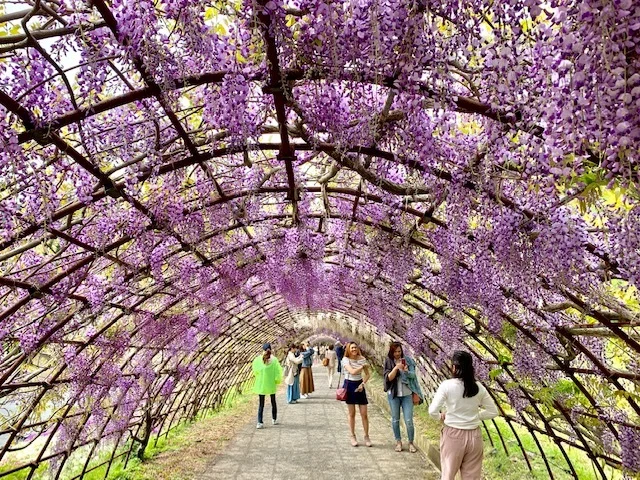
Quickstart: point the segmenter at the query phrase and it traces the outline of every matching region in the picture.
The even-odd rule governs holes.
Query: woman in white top
[[[483,455],[483,443],[480,425],[482,421],[496,417],[498,413],[496,405],[484,386],[476,381],[472,358],[467,351],[455,351],[452,357],[453,378],[441,383],[429,408],[429,413],[433,418],[442,420],[445,426],[442,430],[440,444],[441,467],[442,473],[441,480],[453,480],[459,470],[462,480],[480,480]],[[446,406],[446,410],[441,412],[442,405]]]
[[[358,405],[363,426],[365,444],[368,448],[372,446],[369,436],[369,427],[367,406],[368,402],[364,386],[370,377],[370,369],[367,360],[363,357],[360,349],[356,343],[352,342],[345,347],[345,355],[342,361],[342,367],[345,377],[345,381],[343,387],[346,388],[347,394],[346,402],[348,407],[348,420],[351,436],[351,445],[357,448],[358,444],[355,433],[355,423],[356,405]]]
[[[290,345],[285,362],[285,367],[284,371],[285,383],[287,386],[287,403],[291,404],[295,404],[300,398],[299,374],[300,366],[304,358],[300,355],[296,355],[297,351],[297,346],[293,345]]]
[[[328,360],[326,367],[327,367],[328,380],[329,388],[332,388],[333,380],[334,372],[335,374],[337,356],[333,345],[329,345],[329,346],[325,353],[325,359]]]

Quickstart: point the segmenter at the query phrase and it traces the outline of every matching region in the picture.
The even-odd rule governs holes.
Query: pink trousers
[[[460,472],[462,480],[481,480],[481,472],[483,456],[483,441],[481,431],[479,427],[472,430],[464,430],[446,426],[445,425],[441,433],[440,446],[441,470],[441,480],[454,480],[457,473]]]

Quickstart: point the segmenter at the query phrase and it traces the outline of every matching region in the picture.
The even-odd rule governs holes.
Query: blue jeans
[[[392,427],[396,442],[397,441],[401,441],[400,424],[400,409],[402,406],[403,415],[409,442],[414,442],[414,433],[415,433],[413,421],[413,406],[412,394],[401,397],[391,398],[391,396],[387,394],[388,401],[391,409],[392,421]]]

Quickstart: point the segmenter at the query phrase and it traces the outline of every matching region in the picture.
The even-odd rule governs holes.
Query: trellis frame
[[[63,138],[63,131],[69,127],[81,128],[82,121],[146,99],[159,103],[184,150],[173,150],[170,156],[188,152],[188,156],[162,165],[156,172],[142,171],[138,182],[196,166],[202,169],[215,185],[219,196],[200,207],[209,208],[250,197],[269,198],[292,205],[292,214],[264,215],[251,223],[272,222],[285,228],[299,223],[298,205],[301,195],[314,195],[327,201],[346,197],[354,201],[351,217],[327,212],[306,217],[318,220],[318,231],[322,231],[322,222],[335,221],[363,225],[401,239],[405,235],[388,225],[357,217],[363,201],[385,204],[382,196],[362,191],[367,182],[408,200],[417,192],[403,191],[352,160],[347,153],[383,159],[440,180],[452,182],[451,174],[443,170],[427,170],[420,162],[383,150],[374,144],[341,150],[340,146],[318,141],[305,130],[303,115],[292,94],[294,82],[320,82],[330,78],[328,72],[300,69],[282,70],[279,65],[278,46],[272,33],[270,16],[258,14],[258,28],[266,45],[267,75],[249,78],[273,97],[277,124],[270,129],[279,133],[278,143],[261,142],[243,147],[229,147],[203,152],[177,111],[172,110],[165,97],[167,91],[178,91],[222,82],[227,72],[208,72],[178,81],[168,89],[158,84],[139,57],[132,60],[144,86],[88,106],[78,106],[41,126],[26,107],[0,89],[0,103],[20,121],[19,143],[31,147],[52,145],[93,176],[96,183],[92,203],[107,198],[126,203],[149,219],[149,228],[171,235],[181,247],[171,254],[193,256],[205,267],[231,254],[260,246],[239,218],[232,227],[210,232],[197,242],[188,242],[175,231],[164,227],[142,202],[123,191],[124,182],[113,181],[110,172],[102,171],[79,148]],[[141,277],[149,265],[137,270],[117,256],[119,249],[135,239],[124,237],[100,250],[65,232],[86,220],[79,215],[85,205],[79,202],[62,207],[48,218],[25,228],[0,244],[1,262],[37,247],[44,240],[54,238],[83,249],[87,255],[42,285],[28,278],[0,277],[0,286],[28,293],[0,313],[0,322],[25,309],[31,300],[52,294],[52,288],[73,273],[92,264],[98,258],[122,265],[129,270],[126,281]],[[265,289],[252,292],[251,298],[221,302],[210,310],[223,312],[236,319],[235,328],[223,334],[221,339],[204,344],[193,357],[205,354],[203,361],[220,358],[225,347],[244,347],[246,352],[233,360],[236,371],[225,376],[227,390],[245,383],[251,375],[246,366],[264,339],[291,335],[295,326],[295,314],[277,294],[268,296],[269,302],[254,299],[270,289]],[[78,32],[108,28],[123,46],[130,40],[120,35],[117,22],[104,0],[92,2],[103,20],[81,28],[50,28],[61,19],[49,3],[37,0],[30,9],[0,16],[0,24],[21,20],[24,34],[0,37],[0,55],[8,55],[23,49],[43,50],[40,40],[80,34]],[[287,184],[242,191],[225,191],[210,167],[216,160],[252,154],[258,151],[285,164]],[[617,391],[627,392],[621,378],[638,385],[639,373],[620,371],[604,364],[577,337],[588,337],[592,333],[560,327],[555,332],[588,358],[595,367],[575,369],[547,351],[559,369],[572,379],[598,413],[602,408],[576,375],[602,375]],[[545,428],[538,427],[526,419],[504,416],[516,438],[527,464],[532,467],[512,422],[522,424],[530,430],[552,478],[553,473],[535,432],[549,436],[558,446],[576,478],[577,474],[562,445],[583,449],[591,459],[603,478],[607,478],[598,460],[620,468],[620,460],[598,451],[574,428],[582,445],[558,435],[524,385],[519,387]],[[640,353],[635,329],[640,320],[634,311],[612,312],[606,304],[593,309],[576,292],[565,288],[561,293],[569,306],[585,312],[597,329],[622,341],[628,349]],[[333,187],[327,183],[297,186],[294,171],[295,152],[308,151],[330,157],[341,169],[352,172],[361,179],[357,187]],[[183,418],[191,418],[199,411],[217,407],[222,400],[215,386],[219,382],[218,369],[210,369],[200,385],[188,385],[185,392],[203,392],[206,399],[200,406],[185,393],[175,409],[172,403],[164,413],[163,423],[170,414],[167,430],[159,429],[157,438]],[[3,431],[11,436],[0,453],[1,459],[47,391],[65,383],[58,380],[64,366],[45,382],[12,382],[13,375],[29,361],[29,355],[23,353],[1,372],[0,387],[3,391],[16,392],[35,387],[43,389],[40,396],[15,427]],[[447,320],[448,314],[434,303],[448,300],[414,280],[404,290],[403,304],[397,308],[398,315],[404,319],[415,309]],[[439,255],[438,248],[421,238],[420,227],[430,223],[446,230],[447,222],[437,217],[437,201],[425,202],[424,211],[404,204],[399,210],[416,220],[407,245]],[[519,121],[473,99],[459,96],[452,102],[458,112],[482,116],[512,129],[521,128]],[[462,312],[479,330],[464,329],[471,339],[466,345],[479,360],[488,361],[473,344],[479,343],[513,380],[515,376],[485,342],[487,327],[477,314]],[[235,230],[243,230],[249,241],[217,256],[208,256],[198,249],[203,242]],[[101,331],[136,312],[137,308],[158,296],[170,282],[154,292],[146,293],[132,306],[111,302],[108,307],[120,311]],[[603,278],[623,278],[615,261],[588,242],[584,251],[605,263]],[[78,307],[59,322],[59,329],[88,308],[89,300],[82,295],[71,293],[66,297]],[[345,312],[353,312],[366,322],[366,311],[350,291],[339,300]],[[492,199],[532,220],[537,214],[520,208],[505,195],[484,191]],[[503,312],[503,318],[543,351],[547,349],[529,329]],[[326,264],[331,266],[333,253],[357,259],[357,252],[345,251],[349,244],[342,249],[326,250]],[[39,464],[51,458],[45,454],[48,442],[33,463],[20,468],[31,468],[28,478],[32,478]],[[100,438],[88,441],[94,445],[78,477],[105,464],[90,466],[91,457]],[[362,78],[356,80],[389,88],[394,78]],[[31,31],[26,25],[35,14],[47,19],[42,29]],[[443,379],[442,371],[427,359],[424,364],[432,371],[431,380]],[[69,85],[65,71],[49,55],[48,59],[61,79]],[[618,425],[638,426],[608,419],[605,423],[615,437]],[[289,125],[286,109],[299,113],[301,123]],[[545,321],[547,312],[529,308],[522,299],[513,299]],[[526,130],[539,138],[545,136],[542,127],[531,125]],[[640,407],[630,395],[623,398],[638,415]],[[88,413],[72,411],[71,403],[61,420]],[[509,341],[493,333],[502,347],[514,351]],[[130,427],[136,437],[143,425],[142,417]],[[109,66],[121,80],[127,77],[112,61]],[[426,99],[438,98],[438,94],[425,88],[420,91]],[[272,321],[265,312],[274,305],[280,310]],[[120,455],[114,447],[105,474]],[[462,186],[471,191],[483,188],[470,180]],[[377,288],[394,288],[386,279],[380,277]],[[69,220],[64,230],[50,225],[65,218]],[[559,404],[558,409],[570,426],[576,425]],[[496,392],[508,393],[503,381],[498,378]],[[387,108],[380,123],[395,121]],[[136,345],[127,363],[146,347]],[[429,338],[435,352],[443,349],[434,339]],[[44,348],[49,338],[41,338],[36,349]],[[82,447],[77,434],[71,450]],[[248,336],[234,344],[233,334]],[[402,339],[402,327],[392,333]],[[98,333],[81,348],[90,346]],[[179,305],[184,299],[179,297],[172,305]],[[198,210],[185,208],[186,215]],[[418,296],[418,288],[429,298]],[[131,442],[127,459],[135,445]],[[186,353],[179,363],[190,358]],[[16,469],[0,473],[6,476]],[[167,146],[177,146],[173,139]],[[571,202],[570,195],[561,201]],[[57,475],[64,469],[63,461]],[[230,313],[237,309],[244,313]]]

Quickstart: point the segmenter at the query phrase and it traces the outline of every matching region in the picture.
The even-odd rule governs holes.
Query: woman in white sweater
[[[429,408],[429,413],[433,418],[442,420],[445,426],[442,430],[440,444],[441,468],[441,480],[453,480],[459,470],[462,480],[480,480],[483,455],[483,441],[480,426],[482,421],[496,417],[498,413],[496,405],[484,386],[476,381],[472,358],[467,351],[455,351],[452,357],[453,378],[441,383]],[[445,411],[441,411],[442,406],[446,407]]]
[[[294,345],[290,345],[285,362],[284,377],[285,384],[287,385],[287,403],[291,404],[295,404],[300,398],[299,372],[303,357],[300,355],[296,355],[298,348]]]

